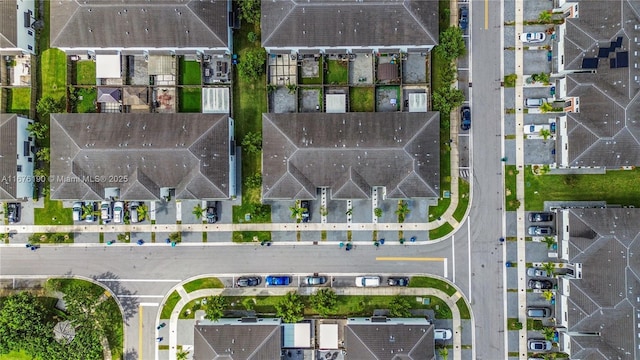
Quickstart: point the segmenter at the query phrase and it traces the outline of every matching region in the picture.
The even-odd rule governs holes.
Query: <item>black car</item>
[[[468,106],[463,106],[461,109],[461,129],[464,130],[469,130],[471,126],[471,114],[470,107]]]
[[[217,206],[217,202],[208,202],[207,204],[207,208],[206,213],[207,223],[212,224],[217,222],[218,220]]]
[[[387,284],[390,286],[408,286],[409,282],[409,278],[407,277],[389,277],[387,281]]]
[[[459,10],[459,25],[460,29],[464,32],[468,29],[469,17],[468,7],[461,7]]]
[[[9,224],[18,223],[20,220],[21,204],[19,203],[10,203],[7,205],[8,211],[8,218]]]
[[[261,279],[258,277],[239,277],[236,283],[237,287],[246,287],[257,286],[261,283]]]
[[[535,280],[531,279],[528,283],[528,287],[532,289],[551,289],[553,288],[553,284],[551,281],[547,280]]]
[[[530,213],[529,216],[529,221],[532,222],[549,222],[553,220],[553,215],[550,213]]]
[[[310,218],[310,212],[309,210],[310,206],[310,202],[306,200],[305,201],[301,201],[300,206],[302,210],[301,219],[302,217],[302,222],[309,222]]]

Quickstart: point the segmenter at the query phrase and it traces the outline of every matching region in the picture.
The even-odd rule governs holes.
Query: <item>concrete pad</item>
[[[269,107],[271,110],[271,112],[278,113],[291,113],[296,112],[296,93],[290,94],[288,88],[283,86],[278,88],[269,94]]]
[[[376,88],[376,112],[392,112],[399,111],[400,105],[400,92],[398,86],[384,86]],[[393,103],[395,100],[395,104]]]
[[[321,111],[322,107],[321,103],[322,95],[322,88],[303,88],[299,90],[299,112],[316,112]]]
[[[156,214],[156,224],[176,224],[176,210],[175,201],[168,201],[170,202],[162,201],[157,201],[155,210]]]
[[[427,82],[426,76],[427,72],[426,64],[427,60],[426,58],[426,54],[420,53],[406,53],[406,58],[403,62],[403,83],[410,84],[419,84]]]
[[[202,224],[202,219],[197,219],[193,213],[194,208],[199,204],[201,205],[203,203],[199,200],[181,200],[181,213],[182,217],[181,218],[182,224]]]
[[[74,243],[99,243],[99,233],[74,233],[73,236],[74,239]],[[107,241],[105,237],[105,242]]]
[[[207,242],[228,242],[232,240],[232,232],[214,231],[215,232],[209,231],[211,232],[207,232]]]
[[[304,58],[300,67],[301,75],[304,78],[315,78],[319,77],[320,73],[320,63],[317,59],[313,58]]]
[[[355,58],[349,61],[349,84],[354,85],[365,85],[374,83],[374,56],[371,54],[354,54]]]

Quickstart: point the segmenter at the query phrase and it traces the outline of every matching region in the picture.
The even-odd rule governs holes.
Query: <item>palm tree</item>
[[[197,220],[202,220],[205,210],[199,202],[193,209],[192,214],[195,216]]]
[[[291,213],[291,217],[292,219],[296,219],[296,222],[300,222],[304,211],[305,210],[300,207],[300,201],[296,201],[294,205],[295,206],[290,207]]]
[[[547,262],[542,264],[542,269],[546,271],[548,275],[548,276],[553,277],[555,276],[555,271],[556,267],[554,263],[550,262]]]
[[[349,208],[345,213],[345,215],[350,216],[354,215],[353,214],[353,208]]]
[[[551,327],[544,327],[541,331],[542,334],[546,340],[553,341],[555,337],[555,328]]]
[[[544,243],[546,243],[548,249],[552,249],[551,248],[556,242],[555,238],[551,236],[545,236],[544,239]]]
[[[540,111],[543,113],[546,113],[553,110],[553,106],[549,103],[548,102],[544,102],[540,107]],[[541,134],[542,136],[542,132],[541,130]],[[546,138],[545,139],[546,141]]]
[[[188,351],[181,349],[177,351],[176,355],[176,359],[179,360],[186,360],[188,359],[189,351]]]
[[[549,23],[551,20],[552,16],[552,12],[548,10],[543,10],[539,15],[539,16],[538,20],[542,23]]]
[[[551,134],[550,130],[546,129],[542,129],[540,132],[540,134],[543,138],[545,142],[551,135]]]
[[[438,352],[440,356],[441,356],[443,360],[447,360],[448,358],[448,349],[445,347],[444,347],[440,349],[439,348]]]
[[[146,205],[142,203],[141,202],[137,209],[139,219],[148,220],[148,209]]]
[[[544,290],[546,291],[543,291],[542,295],[545,300],[550,302],[553,298],[554,297],[554,293],[549,290]]]
[[[398,217],[398,221],[399,223],[403,223],[404,222],[406,217],[410,212],[412,210],[410,210],[407,202],[401,200],[401,201],[398,202],[398,207],[395,213]]]

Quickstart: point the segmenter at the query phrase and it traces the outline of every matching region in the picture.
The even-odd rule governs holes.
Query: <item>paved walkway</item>
[[[461,344],[462,346],[461,332],[462,328],[461,321],[460,312],[456,303],[463,295],[457,292],[450,296],[440,290],[431,288],[397,288],[392,287],[366,288],[348,287],[350,288],[333,288],[337,295],[347,295],[351,296],[358,295],[396,295],[435,296],[443,300],[449,307],[452,313],[453,349],[453,359],[462,359]],[[188,293],[180,284],[174,289],[180,294],[181,298],[172,312],[169,322],[169,360],[176,360],[177,345],[191,345],[189,344],[178,344],[178,335],[177,333],[179,316],[185,306],[191,301],[195,299],[223,294],[227,296],[255,296],[255,288],[230,288],[203,289]],[[269,295],[274,296],[283,296],[292,290],[291,288],[283,287],[281,288],[268,288]],[[299,288],[296,290],[315,290],[320,288]],[[158,359],[158,349],[156,346],[156,354],[155,358]],[[261,287],[261,296],[263,296],[264,289]],[[160,324],[158,318],[156,326]]]

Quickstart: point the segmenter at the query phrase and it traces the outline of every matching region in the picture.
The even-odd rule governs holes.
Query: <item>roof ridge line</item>
[[[224,44],[226,42],[221,39],[218,36],[202,19],[202,18],[195,13],[188,5],[193,1],[189,0],[188,2],[183,5],[191,12],[194,17],[198,19],[207,30],[219,41]],[[228,32],[228,27],[227,30]]]
[[[275,34],[285,21],[291,14],[292,12],[296,10],[299,5],[295,2],[295,1],[291,0],[290,1],[293,5],[293,6],[290,11],[286,14],[278,24],[271,32],[267,38],[262,41],[262,45],[265,45],[270,38]]]
[[[269,340],[280,327],[280,325],[276,326],[272,329],[272,330],[262,341],[258,346],[256,346],[253,352],[247,356],[247,359],[252,359],[253,355]]]
[[[380,360],[372,350],[370,349],[356,332],[349,328],[348,324],[347,323],[346,329],[348,329],[352,334],[352,335],[356,337],[360,342],[375,359],[373,360]]]
[[[295,151],[291,153],[289,157],[292,157],[300,148],[288,135],[281,130],[279,126],[276,125],[268,115],[270,113],[263,113],[262,116],[264,121],[265,117],[267,121],[269,121],[278,132],[281,133],[284,138],[286,138],[289,143],[295,148]]]
[[[80,4],[79,4],[77,0],[75,0],[76,5],[77,5],[73,13],[69,16],[67,21],[60,29],[55,39],[49,39],[49,43],[48,46],[51,47],[51,46],[61,35],[72,20],[81,7],[84,7]],[[46,22],[49,22],[50,19],[45,19]],[[51,14],[48,15],[51,16]]]
[[[422,22],[418,20],[418,19],[410,8],[408,8],[407,3],[406,1],[403,1],[402,6],[410,15],[413,19],[419,26],[424,32],[427,35],[433,40],[434,40],[434,43],[438,43],[439,38],[434,39],[434,37],[424,26]]]

